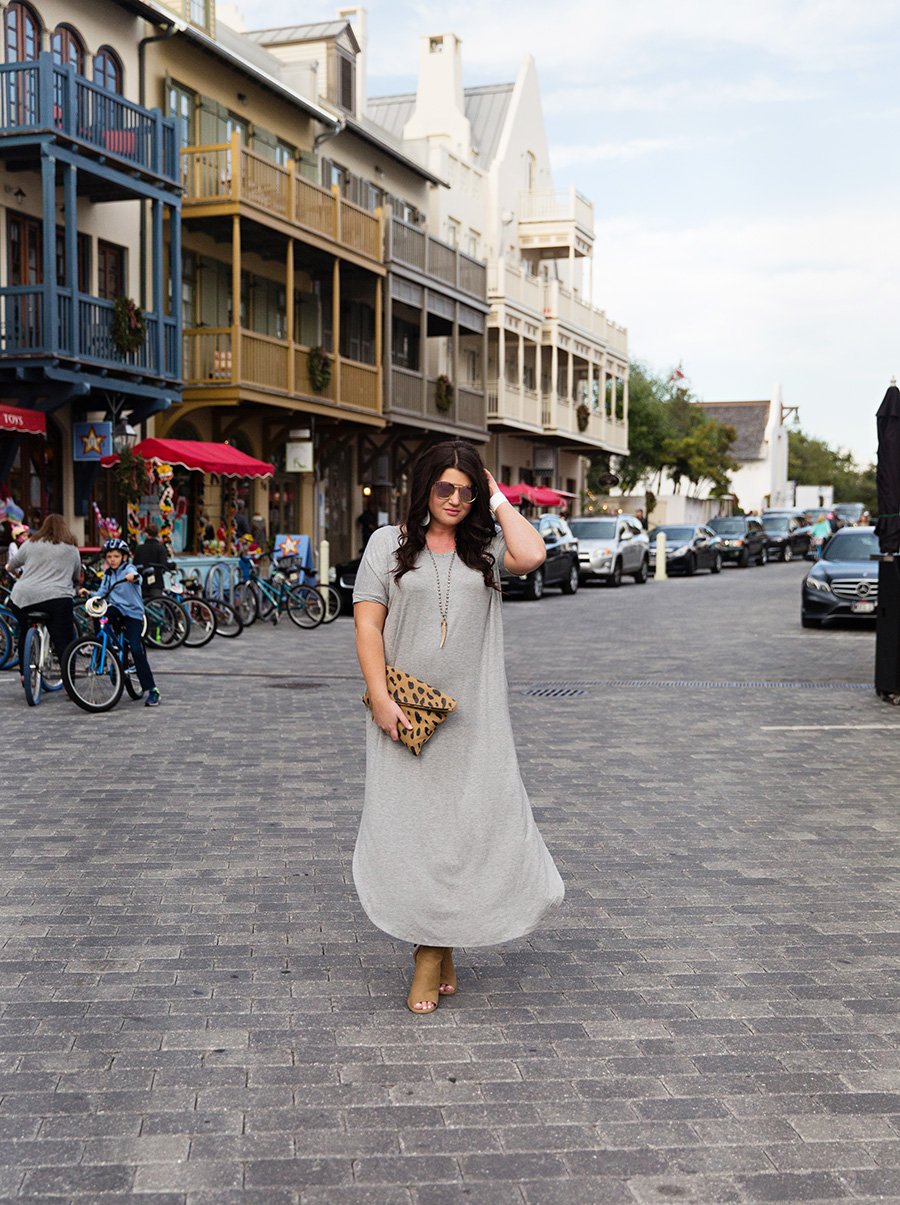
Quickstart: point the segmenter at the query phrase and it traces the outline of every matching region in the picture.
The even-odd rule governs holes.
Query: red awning
[[[517,506],[521,503],[522,497],[518,488],[498,483],[498,489],[512,505]]]
[[[516,488],[523,496],[537,506],[558,506],[562,504],[563,500],[562,496],[554,490],[545,487],[520,484]]]
[[[46,435],[46,417],[43,412],[9,406],[4,403],[0,403],[0,431]]]
[[[146,460],[229,477],[271,477],[274,473],[274,466],[246,455],[230,445],[211,442],[149,438],[137,444],[134,449],[135,454]],[[117,457],[104,458],[102,463],[106,466],[116,463]]]

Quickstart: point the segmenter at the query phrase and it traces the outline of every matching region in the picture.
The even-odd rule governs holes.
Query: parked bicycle
[[[258,618],[277,623],[282,613],[286,613],[295,625],[304,628],[316,628],[324,622],[327,609],[325,600],[318,590],[310,586],[290,583],[288,574],[276,568],[268,579],[260,576],[255,558],[243,554],[239,560],[247,578],[235,588],[235,604],[245,624],[252,624]]]
[[[228,638],[235,638],[243,632],[244,624],[237,610],[226,601],[213,595],[204,596],[203,588],[200,579],[192,572],[186,576],[182,573],[181,584],[185,598],[203,602],[213,611],[216,621],[216,634]]]
[[[93,620],[98,620],[98,633],[94,636],[78,638],[69,645],[64,654],[61,668],[63,684],[69,697],[85,711],[96,713],[108,711],[117,704],[125,690],[133,700],[139,699],[143,693],[124,630],[115,628],[107,617],[108,600],[93,595],[85,603],[86,612]]]

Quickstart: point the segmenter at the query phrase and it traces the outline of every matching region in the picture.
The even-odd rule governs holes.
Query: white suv
[[[579,571],[580,581],[602,580],[612,587],[620,587],[623,575],[631,575],[636,583],[642,584],[647,581],[649,573],[649,539],[638,518],[628,514],[577,518],[570,521],[571,530],[578,540]]]

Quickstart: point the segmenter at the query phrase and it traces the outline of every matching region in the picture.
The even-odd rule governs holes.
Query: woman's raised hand
[[[485,468],[485,473],[487,478],[489,489],[489,497],[498,492],[498,487],[496,482],[490,471]]]
[[[399,740],[398,729],[398,723],[411,730],[413,726],[397,703],[388,697],[387,699],[373,703],[372,708],[373,721],[395,742]]]

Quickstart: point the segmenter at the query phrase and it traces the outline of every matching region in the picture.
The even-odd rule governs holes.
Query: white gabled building
[[[554,191],[536,67],[531,54],[524,57],[515,83],[467,88],[463,87],[461,42],[453,33],[422,37],[417,93],[369,99],[368,115],[416,153],[450,188],[431,188],[429,226],[467,254],[487,259],[490,308],[486,376],[488,425],[492,435],[487,462],[500,482],[546,484],[577,496],[582,488],[587,456],[595,452],[624,453],[627,449],[627,332],[590,303],[590,268],[593,246],[593,205],[572,188],[563,194]],[[467,371],[482,372],[474,357]]]

